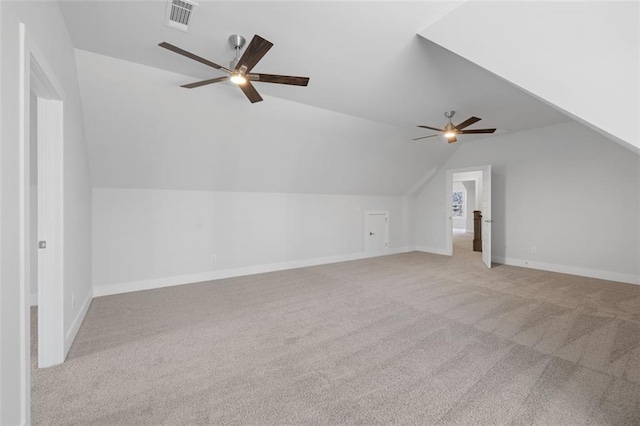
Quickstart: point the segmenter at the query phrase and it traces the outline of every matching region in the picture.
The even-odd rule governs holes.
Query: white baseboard
[[[446,255],[450,256],[451,254],[446,249],[442,248],[435,247],[419,246],[415,246],[415,251],[423,252],[442,255]]]
[[[68,353],[84,319],[86,315],[93,298],[94,289],[90,289],[88,294],[83,303],[80,310],[75,318],[66,334],[65,339],[65,349],[64,347],[65,358]]]
[[[35,294],[31,294],[30,297],[30,305],[31,307],[38,306],[38,297],[37,293]]]
[[[403,247],[401,248],[393,248],[380,252],[375,253],[359,252],[326,257],[259,265],[230,269],[177,276],[159,278],[147,280],[93,286],[93,296],[97,297],[130,292],[153,289],[171,286],[243,276],[320,265],[396,254],[414,251],[414,247]]]
[[[625,274],[614,272],[578,267],[531,261],[507,257],[499,257],[493,256],[492,261],[496,263],[534,269],[568,274],[587,277],[619,282],[640,285],[640,276],[631,274]]]

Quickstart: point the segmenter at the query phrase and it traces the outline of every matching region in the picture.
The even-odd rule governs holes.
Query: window
[[[454,191],[453,194],[453,217],[460,217],[460,218],[464,217],[464,195],[462,191]]]

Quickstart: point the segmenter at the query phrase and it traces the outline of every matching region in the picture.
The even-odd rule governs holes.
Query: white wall
[[[500,76],[564,111],[637,152],[640,148],[638,133],[638,119],[640,112],[638,108],[639,42],[638,32],[639,8],[637,1],[495,1],[469,1],[419,33],[428,39]]]
[[[310,261],[348,259],[362,255],[364,250],[364,223],[366,210],[388,210],[390,219],[390,248],[392,252],[404,250],[412,244],[410,230],[411,202],[406,198],[392,197],[260,193],[94,188],[93,193],[93,280],[96,296],[172,284],[186,283],[225,276],[303,265]],[[217,255],[216,263],[212,262],[211,255]]]
[[[462,183],[466,190],[467,199],[466,220],[466,232],[473,232],[474,228],[474,210],[479,210],[476,204],[476,190],[477,180],[471,181],[463,181]]]
[[[445,196],[445,170],[477,166],[484,164],[492,164],[493,257],[497,261],[507,261],[525,266],[561,270],[576,274],[606,277],[623,281],[638,281],[640,272],[640,229],[636,219],[639,215],[640,160],[638,156],[577,123],[567,123],[524,132],[503,135],[463,144],[419,194],[416,203],[417,230],[416,245],[435,251],[444,249],[446,228],[444,204],[440,200]],[[530,253],[530,247],[536,247],[537,254]]]
[[[28,326],[21,331],[21,321],[25,320],[20,314],[21,305],[29,302],[21,298],[20,275],[21,257],[27,254],[28,246],[21,246],[20,223],[21,198],[28,195],[28,190],[20,191],[20,176],[19,113],[20,105],[19,92],[19,23],[25,23],[27,35],[42,53],[65,93],[64,106],[64,239],[65,245],[64,260],[64,331],[69,331],[80,313],[83,300],[91,294],[91,183],[86,152],[81,108],[73,48],[63,19],[56,2],[20,2],[1,1],[2,11],[1,33],[2,43],[2,153],[0,175],[1,232],[0,273],[1,334],[2,416],[0,424],[18,424],[28,421],[28,367],[28,360],[22,359],[24,349],[21,344],[29,330]],[[73,309],[69,295],[74,292],[78,301]],[[27,337],[25,354],[28,358],[29,341]],[[26,383],[23,368],[26,362]]]

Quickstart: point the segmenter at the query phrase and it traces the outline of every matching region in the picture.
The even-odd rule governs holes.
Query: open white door
[[[23,99],[30,100],[31,92],[37,97],[37,133],[38,239],[38,255],[35,259],[27,258],[24,266],[28,274],[31,262],[37,262],[38,290],[38,367],[43,368],[63,363],[68,349],[65,339],[64,320],[64,243],[63,232],[64,226],[63,193],[64,171],[64,96],[60,85],[41,53],[33,44],[28,44],[23,40],[24,58],[22,84],[24,90]],[[29,145],[30,116],[29,103],[25,102],[23,121],[26,128],[24,134],[22,144],[27,148],[26,163],[30,161],[28,149]],[[29,188],[29,168],[23,177],[25,188]],[[29,325],[29,308],[25,304],[25,325]],[[30,350],[25,353],[25,365],[30,366]],[[25,223],[29,223],[29,205],[25,209]],[[25,339],[29,339],[30,326],[26,326]],[[25,241],[31,242],[29,232],[25,232]]]
[[[38,234],[39,246],[37,259],[31,259],[38,262],[38,367],[43,368],[63,363],[66,355],[65,350],[63,288],[63,259],[62,251],[63,237],[62,233],[63,223],[62,189],[63,175],[62,149],[63,139],[63,103],[60,101],[38,98],[38,135],[37,139],[38,147]]]
[[[487,165],[482,168],[483,182],[483,198],[482,215],[483,219],[482,226],[482,260],[488,268],[491,268],[491,261],[492,257],[491,250],[492,217],[491,206],[491,165]]]

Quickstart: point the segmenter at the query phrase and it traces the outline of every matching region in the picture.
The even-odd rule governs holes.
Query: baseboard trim
[[[30,294],[30,305],[31,307],[38,306],[38,297],[37,293],[35,294]]]
[[[498,257],[494,256],[491,260],[495,263],[547,271],[587,277],[632,284],[640,285],[640,276],[636,275],[628,274],[578,267],[525,260],[507,257]]]
[[[87,313],[93,298],[94,290],[90,289],[88,294],[83,303],[81,308],[66,334],[65,339],[65,349],[64,347],[65,358],[69,351],[84,319]]]
[[[446,249],[435,247],[421,246],[417,246],[416,245],[415,250],[416,251],[435,254],[441,255],[445,255],[450,256],[451,254]]]
[[[251,275],[320,265],[396,254],[414,251],[415,247],[403,247],[401,248],[393,248],[380,252],[373,253],[361,252],[345,254],[333,256],[259,265],[200,273],[138,281],[102,285],[93,287],[93,297],[98,297],[131,292],[154,289],[185,284]]]

